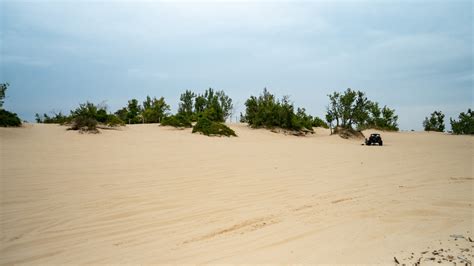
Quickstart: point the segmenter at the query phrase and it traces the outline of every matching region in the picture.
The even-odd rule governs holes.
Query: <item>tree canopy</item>
[[[423,122],[423,126],[425,131],[431,131],[444,132],[445,128],[444,120],[445,116],[441,111],[435,111],[430,115],[429,119],[427,116]]]
[[[147,98],[143,103],[143,118],[145,123],[158,123],[167,115],[170,110],[170,106],[165,102],[164,97],[161,97],[158,99],[154,97],[152,100],[148,95]]]
[[[474,134],[474,113],[470,108],[466,113],[462,112],[459,114],[458,119],[457,121],[451,118],[450,119],[450,123],[452,128],[452,132],[455,134]]]
[[[17,114],[3,109],[4,100],[6,96],[6,91],[9,87],[9,83],[0,83],[0,126],[5,127],[17,127],[22,125],[21,121]]]
[[[262,127],[269,128],[273,128],[277,127],[285,129],[299,131],[304,129],[306,130],[313,131],[312,127],[313,121],[312,117],[306,114],[306,110],[303,108],[298,108],[295,114],[293,104],[290,100],[289,96],[284,96],[281,100],[277,100],[265,87],[262,94],[258,97],[252,96],[245,102],[246,109],[245,114],[241,116],[241,121],[246,122],[252,127],[257,128]]]
[[[225,92],[221,90],[219,91],[209,88],[202,94],[197,94],[187,89],[180,97],[180,102],[177,114],[164,118],[161,124],[165,126],[172,126],[180,128],[193,127],[193,134],[194,133],[201,133],[208,136],[236,136],[235,132],[224,124],[224,123],[231,114],[231,111],[233,107],[231,98],[225,94]],[[197,123],[193,126],[192,122],[196,122]]]
[[[217,91],[209,87],[203,94],[196,94],[190,90],[186,90],[180,97],[181,101],[179,105],[178,114],[188,117],[192,121],[197,121],[200,117],[205,116],[212,121],[217,122],[225,122],[230,115],[233,107],[232,100],[229,96],[227,96],[223,90]]]
[[[335,121],[335,126],[347,129],[353,129],[354,126],[359,129],[373,128],[385,130],[398,130],[398,117],[395,113],[395,110],[387,107],[380,108],[378,103],[373,101],[368,100],[364,92],[353,90],[349,88],[347,90],[341,93],[339,92],[335,92],[329,95],[329,106],[327,107],[326,120],[331,127]]]
[[[9,83],[0,83],[0,108],[3,108],[4,100],[6,95],[6,91],[9,85]]]

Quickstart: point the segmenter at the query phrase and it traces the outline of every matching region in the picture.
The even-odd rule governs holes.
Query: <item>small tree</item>
[[[201,95],[195,95],[194,108],[194,112],[192,118],[193,121],[196,121],[205,114],[208,119],[215,122],[225,122],[231,114],[233,106],[232,103],[232,99],[226,95],[224,91],[215,91],[211,88],[209,88]]]
[[[445,128],[444,120],[445,116],[441,111],[434,111],[430,116],[430,118],[426,117],[424,121],[423,122],[423,126],[425,131],[431,131],[444,132]]]
[[[50,116],[45,113],[42,118],[37,112],[35,115],[35,119],[37,123],[56,124],[62,124],[60,125],[67,123],[71,121],[71,117],[68,116],[61,113],[60,111],[59,113],[53,112],[53,114],[54,115]]]
[[[71,112],[70,119],[72,121],[71,125],[70,130],[78,130],[90,132],[95,133],[99,132],[97,128],[98,125],[101,124],[113,127],[122,125],[126,124],[117,116],[112,114],[107,114],[107,107],[104,105],[95,105],[87,101],[86,103],[78,105],[80,106]]]
[[[90,132],[94,133],[98,133],[97,126],[98,122],[97,120],[98,112],[98,108],[93,103],[88,102],[79,105],[79,107],[71,111],[72,123],[70,130],[78,130]]]
[[[147,98],[143,103],[143,114],[144,122],[147,123],[157,123],[161,122],[162,118],[166,116],[168,111],[170,110],[170,106],[166,103],[163,97],[159,98],[160,99],[155,98],[151,99],[148,95]]]
[[[21,121],[19,117],[18,117],[16,113],[13,113],[3,109],[3,106],[4,100],[6,96],[6,90],[8,89],[9,85],[8,83],[0,83],[0,126],[5,127],[16,127],[21,126]]]
[[[382,121],[381,128],[390,130],[397,131],[399,130],[397,120],[398,122],[398,117],[399,116],[395,115],[395,110],[393,109],[391,109],[386,106],[384,106],[382,110]]]
[[[137,99],[133,99],[128,101],[127,111],[126,122],[133,124],[141,123],[142,121],[140,118],[141,112],[142,110],[140,105],[139,104]]]
[[[3,108],[4,101],[6,94],[6,90],[8,89],[9,83],[0,83],[0,108]]]
[[[395,115],[395,110],[389,108],[385,106],[381,109],[378,103],[370,101],[362,91],[355,91],[349,88],[344,93],[335,92],[332,94],[328,95],[330,102],[329,107],[328,105],[326,119],[331,127],[334,120],[336,123],[336,128],[341,127],[345,129],[352,129],[354,125],[359,130],[370,128],[398,131],[398,126],[397,121],[399,116]]]
[[[41,117],[37,112],[35,115],[35,119],[36,123],[43,123],[43,121]]]
[[[115,112],[115,115],[123,121],[125,122],[129,122],[127,120],[128,111],[126,107],[124,107],[120,109]]]
[[[161,122],[161,125],[164,126],[170,126],[178,128],[191,128],[192,126],[191,120],[186,115],[179,113],[178,114],[164,117],[163,118]]]
[[[270,128],[279,127],[285,129],[299,131],[313,131],[312,126],[312,117],[306,114],[305,108],[298,108],[295,115],[293,103],[290,102],[289,96],[284,96],[281,101],[276,100],[274,96],[264,87],[263,93],[258,97],[252,96],[245,102],[246,110],[245,115],[241,117],[241,121],[246,122],[252,127],[257,128],[261,127]]]
[[[369,114],[364,125],[359,128],[372,128],[385,130],[398,131],[398,117],[395,113],[395,109],[391,109],[386,106],[384,106],[381,110],[377,102],[370,102],[367,109]]]
[[[336,123],[336,127],[340,126],[344,128],[351,129],[354,124],[358,126],[362,125],[367,120],[368,116],[368,109],[370,102],[362,91],[355,91],[349,88],[343,93],[334,92],[333,94],[328,95],[330,103],[327,109],[327,113]]]
[[[333,131],[333,124],[332,124],[335,119],[332,112],[328,112],[325,117],[327,122],[330,129],[330,132],[332,135]]]
[[[190,118],[193,116],[194,99],[196,96],[192,91],[188,90],[186,90],[180,97],[181,103],[179,104],[178,113],[182,115],[186,116]]]
[[[314,117],[312,122],[312,126],[315,127],[322,127],[328,129],[329,127],[329,126],[325,121],[318,117]]]
[[[129,99],[127,106],[120,109],[115,112],[115,115],[121,120],[128,124],[132,124],[143,123],[144,121],[143,114],[143,110],[137,99],[131,99],[130,101]],[[144,104],[148,104],[148,101],[145,101]],[[150,100],[150,105],[151,103],[151,98]]]
[[[450,123],[454,134],[474,134],[474,113],[470,108],[466,113],[462,112],[459,114],[458,121],[454,120],[455,119],[450,118]]]

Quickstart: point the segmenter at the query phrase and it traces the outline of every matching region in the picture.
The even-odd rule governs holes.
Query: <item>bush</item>
[[[425,131],[429,131],[444,132],[445,126],[444,121],[445,115],[440,111],[434,111],[430,116],[430,118],[426,117],[424,121],[423,122],[424,129]]]
[[[201,95],[196,94],[193,92],[188,90],[182,94],[180,98],[181,102],[178,110],[178,114],[183,115],[187,117],[192,121],[196,121],[206,113],[207,118],[212,121],[219,122],[225,122],[230,116],[233,108],[232,99],[226,95],[224,91],[215,91],[211,88],[209,88]]]
[[[18,114],[14,113],[4,110],[3,107],[4,99],[6,95],[6,91],[8,88],[9,84],[7,83],[0,83],[0,126],[5,127],[18,127],[22,125],[21,121],[17,115]]]
[[[21,121],[17,115],[17,114],[1,109],[0,110],[0,126],[3,127],[18,127],[22,125]]]
[[[126,123],[117,116],[112,114],[109,114],[107,117],[106,124],[111,127],[124,126],[125,124]]]
[[[116,111],[115,115],[123,121],[128,124],[133,124],[144,123],[142,114],[143,110],[137,99],[133,99],[128,101],[128,103],[127,107],[123,107],[123,108]]]
[[[327,123],[322,120],[322,119],[318,117],[314,117],[313,121],[312,122],[312,126],[315,127],[322,127],[328,129],[329,127]]]
[[[297,113],[294,113],[294,108],[288,97],[285,96],[281,101],[276,100],[274,96],[268,92],[265,87],[262,95],[258,97],[252,96],[246,101],[246,112],[244,116],[241,116],[241,122],[247,122],[252,128],[258,128],[262,127],[271,129],[277,127],[288,130],[303,131],[313,131],[312,126],[312,117],[307,115],[304,108],[298,108]]]
[[[459,115],[458,121],[454,120],[450,118],[451,127],[454,134],[474,134],[474,112],[470,109],[468,109],[467,113],[461,112]]]
[[[343,92],[335,92],[329,95],[330,103],[327,109],[326,119],[330,127],[333,128],[333,122],[336,122],[335,127],[340,127],[348,129],[352,129],[353,125],[360,130],[370,128],[375,128],[383,130],[398,131],[398,126],[397,121],[399,116],[395,115],[395,110],[389,108],[385,106],[381,109],[378,103],[368,100],[364,92],[359,91],[355,91],[350,88]]]
[[[181,114],[176,114],[178,115],[173,115],[168,117],[164,117],[162,120],[161,125],[164,126],[171,126],[179,128],[191,128],[192,126],[190,119],[185,115]]]
[[[166,116],[168,111],[170,110],[170,106],[165,102],[164,97],[158,98],[160,99],[155,98],[151,99],[148,95],[147,98],[143,103],[143,109],[142,114],[144,121],[144,123],[158,123]]]
[[[391,109],[386,106],[384,106],[381,110],[377,102],[369,102],[368,110],[369,114],[364,124],[359,126],[359,129],[367,129],[369,128],[390,131],[399,131],[397,120],[398,122],[398,117],[395,113],[395,109]]]
[[[222,123],[212,121],[206,117],[201,117],[197,122],[193,129],[192,133],[198,133],[198,132],[208,136],[237,136],[234,131]]]
[[[97,126],[98,123],[97,120],[91,117],[83,116],[78,116],[73,119],[72,126],[68,129],[71,130],[79,130],[83,132],[99,133]]]
[[[72,122],[70,130],[76,130],[87,131],[93,133],[98,133],[97,126],[99,119],[103,124],[107,119],[107,114],[105,108],[99,108],[92,103],[88,102],[84,104],[80,104],[79,107],[72,111],[71,112],[71,118]]]
[[[42,118],[37,112],[35,115],[35,119],[37,123],[55,124],[59,124],[64,125],[62,124],[70,123],[72,119],[71,117],[64,115],[61,112],[57,113],[53,113],[53,116],[51,117],[44,113]]]

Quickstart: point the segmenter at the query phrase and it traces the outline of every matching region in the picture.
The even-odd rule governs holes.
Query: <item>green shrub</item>
[[[370,128],[375,128],[385,130],[398,131],[398,126],[397,121],[399,116],[395,115],[395,110],[389,108],[385,106],[381,109],[377,102],[369,101],[364,92],[359,91],[355,91],[349,88],[342,93],[338,92],[328,95],[330,102],[327,109],[326,120],[331,128],[333,128],[333,122],[336,122],[335,127],[340,127],[348,129],[352,129],[354,125],[359,130]]]
[[[70,130],[77,130],[86,131],[94,133],[98,133],[97,126],[99,119],[105,122],[107,114],[104,108],[99,108],[91,102],[87,102],[84,104],[80,104],[79,107],[72,111],[71,112],[71,125]],[[104,116],[104,111],[105,113],[105,119]]]
[[[9,84],[7,83],[0,83],[0,126],[5,127],[18,127],[22,125],[21,121],[17,115],[18,114],[14,113],[4,110],[3,107],[4,99],[6,95],[6,91],[8,88]]]
[[[193,92],[188,90],[182,94],[180,98],[181,102],[178,110],[178,114],[183,115],[187,117],[192,121],[196,121],[205,115],[209,120],[217,122],[225,122],[230,116],[233,108],[232,99],[226,95],[224,91],[214,91],[211,87],[202,94],[196,94]]]
[[[461,112],[459,115],[459,120],[457,121],[450,118],[451,127],[454,134],[474,134],[474,112],[470,109],[468,109],[467,113]]]
[[[127,107],[123,107],[123,108],[116,111],[115,114],[116,115],[123,121],[128,124],[133,124],[144,123],[142,114],[143,110],[137,99],[133,99],[128,101],[128,103]]]
[[[312,117],[306,114],[304,108],[298,108],[297,113],[294,113],[294,108],[288,97],[285,96],[281,101],[276,100],[274,96],[264,89],[263,94],[258,97],[252,96],[246,101],[246,111],[245,116],[241,116],[241,122],[247,122],[251,127],[258,128],[263,127],[272,129],[271,128],[279,127],[285,129],[299,131],[313,131],[312,126]]]
[[[107,117],[106,124],[111,127],[124,126],[125,124],[126,123],[117,116],[112,114],[109,114]]]
[[[313,121],[312,122],[312,126],[315,127],[322,127],[328,129],[329,127],[327,123],[325,121],[318,117],[314,117]]]
[[[98,133],[97,125],[98,123],[96,119],[91,117],[83,116],[78,116],[73,119],[72,124],[69,130],[79,130],[85,132]]]
[[[178,115],[174,115],[166,117],[163,118],[161,124],[163,126],[171,126],[179,128],[191,128],[192,126],[190,119],[185,115],[181,114],[176,114]]]
[[[423,122],[423,126],[425,131],[429,131],[444,132],[445,126],[444,121],[445,115],[440,111],[434,111],[430,116],[430,118],[426,117],[424,121]]]
[[[201,117],[197,122],[193,129],[192,133],[198,133],[198,132],[208,136],[237,136],[234,131],[222,123],[212,121],[206,117]]]
[[[61,124],[61,125],[69,123],[72,121],[72,118],[68,116],[64,115],[61,112],[57,113],[53,113],[53,116],[51,117],[44,113],[42,118],[37,112],[35,115],[35,119],[37,123],[56,124]]]
[[[17,115],[17,114],[1,109],[0,110],[0,126],[3,127],[18,127],[22,125],[21,121]]]
[[[158,123],[166,116],[168,111],[170,110],[170,106],[166,103],[164,97],[162,97],[158,99],[154,97],[153,99],[147,95],[147,99],[143,102],[143,109],[142,114],[144,121],[144,123]]]

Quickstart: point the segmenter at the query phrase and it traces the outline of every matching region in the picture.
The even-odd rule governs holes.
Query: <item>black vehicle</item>
[[[380,134],[376,133],[370,135],[369,139],[366,139],[365,142],[366,145],[378,144],[378,145],[382,146],[383,144],[382,138],[381,138]]]

